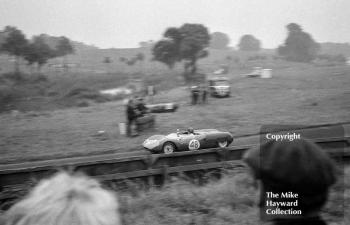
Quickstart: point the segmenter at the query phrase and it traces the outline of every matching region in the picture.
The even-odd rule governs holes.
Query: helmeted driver
[[[195,130],[191,127],[190,126],[187,130],[189,134],[195,134],[194,131]]]

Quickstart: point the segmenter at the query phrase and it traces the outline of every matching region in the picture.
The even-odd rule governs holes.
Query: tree
[[[104,57],[103,63],[107,63],[105,64],[111,63],[111,61],[110,57]]]
[[[69,39],[63,36],[62,36],[59,41],[56,47],[56,56],[59,57],[63,57],[63,65],[65,69],[65,71],[67,71],[66,58],[67,55],[72,54],[74,53],[74,49]]]
[[[143,53],[138,53],[135,57],[137,60],[142,61],[143,61],[145,57]]]
[[[103,62],[106,66],[106,71],[110,72],[110,70],[109,66],[112,62],[111,58],[109,57],[104,57]]]
[[[60,57],[63,56],[64,56],[75,53],[74,52],[74,49],[69,39],[63,36],[62,36],[59,41],[56,47],[56,56]]]
[[[256,38],[252,35],[248,34],[242,36],[238,45],[238,46],[241,51],[259,51],[261,47],[261,42]]]
[[[227,34],[219,32],[215,32],[211,34],[211,36],[210,47],[214,49],[225,49],[227,48],[230,41],[230,40]]]
[[[38,72],[40,72],[42,66],[47,63],[47,61],[51,58],[55,58],[56,54],[55,50],[51,49],[42,36],[35,36],[32,41],[33,42],[29,43],[26,49],[24,56],[25,60],[27,61],[29,65],[35,64],[36,62],[37,66]]]
[[[23,33],[18,29],[16,27],[6,26],[3,32],[4,36],[5,34],[5,39],[3,43],[2,43],[0,47],[1,51],[3,51],[15,57],[14,69],[16,73],[19,73],[19,58],[24,56],[26,50],[28,46],[28,41]]]
[[[198,59],[205,57],[209,54],[206,49],[209,45],[210,37],[208,31],[206,27],[200,24],[183,24],[180,28],[176,28],[172,27],[167,29],[162,40],[158,41],[153,48],[153,52],[154,60],[156,60],[164,63],[171,68],[178,62],[184,61],[185,77],[188,78],[188,76],[196,74],[197,66],[196,64]]]
[[[119,60],[120,62],[124,62],[126,64],[130,66],[132,66],[138,62],[136,61],[140,61],[142,62],[144,60],[145,56],[143,53],[138,53],[133,57],[129,58],[129,59],[124,57],[120,57]]]
[[[289,23],[286,27],[288,31],[288,36],[285,41],[284,45],[278,46],[278,55],[285,57],[288,61],[305,62],[309,62],[316,58],[317,53],[320,49],[320,45],[314,41],[311,35],[303,31],[300,25],[293,23]]]
[[[128,60],[127,59],[126,63],[128,66],[132,66],[136,63],[137,59],[136,58],[132,58]]]
[[[160,61],[161,62],[165,64],[170,68],[173,68],[176,62],[179,61],[178,48],[171,40],[161,40],[157,42],[153,48],[153,52],[154,60]]]

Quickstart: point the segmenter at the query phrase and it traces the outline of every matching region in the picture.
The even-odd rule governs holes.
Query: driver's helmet
[[[190,133],[194,133],[194,129],[191,127],[190,127],[186,130]]]

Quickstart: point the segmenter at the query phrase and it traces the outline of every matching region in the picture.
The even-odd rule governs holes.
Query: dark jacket
[[[137,109],[142,115],[146,113],[148,108],[146,107],[144,103],[141,103],[137,104]]]
[[[133,107],[130,105],[128,105],[126,110],[127,118],[130,122],[131,121],[135,119],[136,119],[137,116],[135,111],[134,107]]]

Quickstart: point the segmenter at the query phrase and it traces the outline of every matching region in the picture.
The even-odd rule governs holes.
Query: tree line
[[[228,35],[220,32],[216,32],[209,34],[208,28],[201,24],[191,24],[187,23],[179,27],[170,27],[164,32],[163,38],[154,44],[152,48],[153,59],[166,64],[169,68],[173,68],[176,63],[183,63],[185,77],[189,77],[197,72],[197,61],[202,58],[208,56],[208,48],[221,49],[227,49],[230,41]],[[28,65],[37,65],[38,72],[51,58],[62,57],[74,53],[74,49],[69,39],[65,37],[60,37],[55,47],[53,48],[46,43],[43,35],[34,36],[29,41],[20,29],[10,26],[6,26],[0,33],[0,37],[5,40],[0,41],[0,52],[4,52],[15,57],[14,70],[19,73],[19,59],[21,58],[27,61]],[[320,49],[320,45],[314,40],[310,34],[304,31],[301,26],[295,23],[291,23],[286,26],[287,30],[287,37],[284,43],[277,48],[277,54],[289,61],[305,62],[309,62],[315,59]],[[249,33],[241,37],[237,48],[242,51],[260,51],[262,42]],[[144,55],[138,55],[130,59],[121,57],[119,60],[128,64],[132,66],[135,62],[144,60]],[[105,63],[111,63],[110,59],[105,58]]]
[[[196,64],[199,59],[208,56],[208,48],[219,49],[227,49],[230,39],[225,33],[215,32],[210,35],[207,28],[201,24],[185,24],[178,28],[174,27],[169,28],[163,33],[163,38],[154,44],[152,51],[154,59],[165,64],[170,68],[173,68],[174,64],[179,62],[183,62],[184,68],[184,74],[185,78],[195,74],[197,70]],[[286,60],[300,62],[310,62],[315,59],[320,49],[320,45],[313,39],[311,35],[303,30],[299,24],[291,23],[286,26],[287,30],[287,37],[284,43],[277,48],[277,54]],[[251,34],[246,34],[241,37],[237,48],[241,51],[259,51],[261,48],[261,42]]]
[[[27,39],[23,32],[15,27],[11,26],[6,26],[0,33],[0,35],[4,38],[0,44],[0,53],[5,53],[14,56],[14,69],[15,73],[19,73],[19,58],[25,59],[28,65],[36,65],[38,71],[39,73],[42,67],[49,61],[47,60],[58,57],[65,57],[66,55],[74,53],[74,48],[71,43],[69,39],[64,36],[60,37],[55,47],[53,48],[48,45],[45,40],[44,35],[33,36],[31,40]]]
[[[250,34],[246,34],[242,36],[241,37],[237,46],[240,51],[259,51],[261,48],[261,41],[257,39],[257,38]],[[213,49],[227,49],[230,41],[229,37],[227,34],[220,32],[215,32],[211,34],[210,38],[211,38],[209,47]]]

